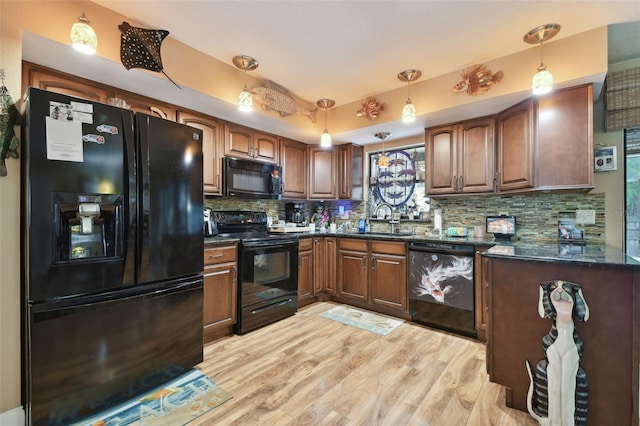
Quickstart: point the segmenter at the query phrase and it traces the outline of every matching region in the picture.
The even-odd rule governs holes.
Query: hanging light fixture
[[[377,162],[377,166],[382,169],[383,168],[387,168],[389,165],[389,160],[385,153],[384,144],[385,139],[391,135],[391,133],[387,132],[379,132],[374,135],[377,138],[382,140],[382,153],[380,157],[378,158]]]
[[[325,109],[325,128],[321,137],[320,142],[320,147],[330,147],[332,144],[331,136],[328,131],[327,124],[327,109],[332,107],[335,105],[335,101],[330,99],[320,99],[316,103],[318,107]]]
[[[245,55],[238,55],[233,58],[233,64],[239,69],[244,71],[244,87],[239,96],[238,107],[240,111],[247,112],[251,112],[253,109],[253,105],[252,96],[247,87],[246,78],[246,72],[251,71],[257,68],[259,64],[257,60],[249,56]]]
[[[82,15],[78,17],[78,21],[72,27],[70,33],[71,42],[73,48],[82,53],[92,55],[96,53],[97,45],[97,36],[83,10]]]
[[[408,123],[415,121],[416,111],[415,106],[412,104],[410,96],[410,83],[418,79],[422,74],[420,70],[408,69],[398,73],[397,77],[400,81],[408,83],[408,98],[403,108],[402,113],[402,121]]]
[[[552,89],[553,85],[553,79],[552,75],[547,69],[543,62],[543,43],[552,38],[560,31],[561,27],[559,24],[546,24],[535,28],[526,33],[523,39],[526,43],[533,44],[540,44],[540,52],[541,58],[540,65],[537,69],[537,71],[532,80],[532,90],[533,94],[537,95],[549,93]]]

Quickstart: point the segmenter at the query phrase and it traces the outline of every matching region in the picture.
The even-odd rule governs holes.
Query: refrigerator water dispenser
[[[122,228],[122,196],[115,194],[100,194],[96,195],[61,193],[54,193],[54,199],[56,239],[54,246],[56,251],[54,258],[58,262],[62,262],[89,259],[111,258],[121,255],[122,239],[123,232]]]

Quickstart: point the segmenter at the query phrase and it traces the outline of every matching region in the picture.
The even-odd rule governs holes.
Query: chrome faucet
[[[377,219],[379,209],[383,207],[383,206],[388,207],[390,212],[391,212],[391,216],[389,222],[391,229],[391,233],[394,234],[395,232],[395,225],[400,223],[399,216],[397,220],[394,217],[394,209],[390,204],[386,203],[380,203],[376,208],[374,212],[374,215]]]

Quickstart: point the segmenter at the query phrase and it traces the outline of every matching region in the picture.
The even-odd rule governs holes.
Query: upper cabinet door
[[[341,199],[363,200],[364,158],[363,147],[355,144],[345,144],[337,146],[338,154],[338,170],[339,174],[338,179],[339,186],[338,197]]]
[[[278,164],[279,150],[279,142],[276,136],[258,132],[254,132],[253,137],[253,156],[255,160],[267,163]]]
[[[82,98],[90,101],[103,103],[107,103],[107,89],[99,86],[92,82],[56,71],[49,70],[27,62],[23,62],[23,74],[22,78],[23,86],[23,94],[27,86],[34,87],[66,95]]]
[[[248,159],[253,159],[252,153],[253,143],[253,134],[251,129],[236,125],[232,123],[225,123],[224,126],[225,131],[224,150],[225,156]]]
[[[221,122],[208,116],[199,114],[182,111],[177,111],[177,118],[178,122],[200,129],[203,133],[203,138],[202,142],[203,150],[203,179],[204,193],[208,195],[222,195],[222,151]]]
[[[430,129],[427,129],[425,138],[426,148],[427,169],[426,178],[426,194],[448,194],[456,192],[458,175],[457,164],[457,137],[456,126],[449,125]]]
[[[129,105],[129,109],[135,112],[139,112],[156,117],[173,121],[176,121],[176,110],[173,106],[144,96],[122,91],[115,91],[113,97],[122,99]]]
[[[306,199],[308,193],[307,174],[308,164],[307,145],[303,143],[287,139],[280,139],[280,163],[282,167],[284,189],[283,198],[296,199]]]
[[[534,99],[530,98],[500,113],[497,119],[497,183],[496,190],[499,192],[533,187],[533,166],[535,135],[535,108]]]
[[[259,161],[272,164],[278,164],[278,141],[277,137],[267,134],[255,131],[249,128],[231,123],[225,123],[225,132],[224,151],[226,156]]]
[[[483,192],[492,192],[494,188],[495,156],[495,119],[492,117],[488,118],[469,121],[459,124],[459,166],[458,187],[459,191],[466,193]]]
[[[322,148],[317,145],[309,146],[310,175],[309,182],[309,199],[337,199],[337,183],[336,156],[334,150]]]
[[[538,97],[538,111],[535,180],[537,189],[545,190],[562,189],[583,189],[588,190],[594,187],[593,180],[594,165],[593,156],[593,101],[592,84],[555,91],[547,96]]]

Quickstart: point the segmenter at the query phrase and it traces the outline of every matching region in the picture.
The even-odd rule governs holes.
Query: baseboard
[[[0,425],[5,426],[21,426],[25,425],[25,413],[22,406],[0,413]]]

